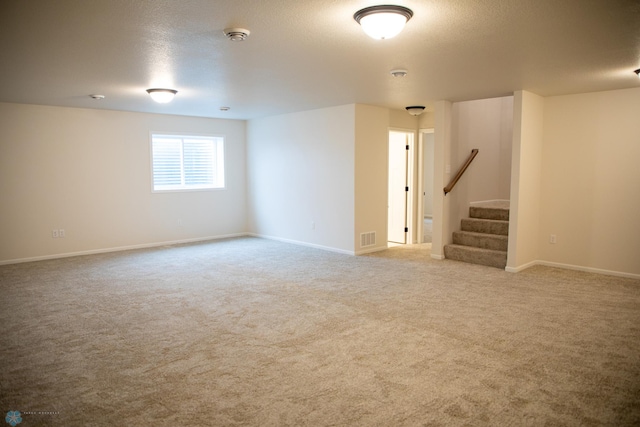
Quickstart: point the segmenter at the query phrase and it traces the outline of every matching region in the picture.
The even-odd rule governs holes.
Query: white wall
[[[595,271],[620,272],[640,276],[640,166],[640,88],[632,89],[544,98],[544,145],[542,153],[543,172],[541,183],[539,248],[541,261],[562,266],[577,266]],[[549,244],[549,234],[557,235],[557,244]]]
[[[2,205],[0,227],[0,262],[28,259],[122,247],[213,237],[246,232],[245,122],[176,116],[0,103],[0,199]],[[151,193],[150,152],[150,131],[219,134],[225,135],[226,190],[166,194]],[[51,230],[65,228],[66,238],[52,239]]]
[[[543,142],[544,115],[544,99],[537,95],[524,91],[519,91],[514,94],[514,110],[512,172],[511,196],[507,271],[517,271],[535,263],[539,255],[538,245],[539,235],[539,216],[541,191],[540,184],[542,176],[542,166],[541,162]]]
[[[355,126],[356,105],[341,106],[250,120],[247,125],[247,167],[249,211],[249,231],[260,236],[271,237],[348,253],[354,253],[354,202]]]

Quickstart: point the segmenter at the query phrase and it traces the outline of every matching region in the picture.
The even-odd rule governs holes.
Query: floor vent
[[[372,246],[376,244],[376,232],[374,231],[372,232],[361,233],[360,238],[360,247]]]

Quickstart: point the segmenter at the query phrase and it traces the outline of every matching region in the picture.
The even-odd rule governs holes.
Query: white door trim
[[[418,174],[417,193],[419,202],[416,210],[416,214],[418,219],[417,224],[417,243],[424,243],[424,199],[425,195],[424,180],[424,134],[429,133],[434,133],[434,128],[420,128],[418,135]]]

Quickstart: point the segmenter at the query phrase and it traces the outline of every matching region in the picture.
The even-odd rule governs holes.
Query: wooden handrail
[[[455,176],[451,181],[448,186],[444,187],[444,192],[445,196],[450,192],[451,192],[454,187],[465,172],[480,150],[476,149],[472,149],[469,157],[465,163],[460,169]]]

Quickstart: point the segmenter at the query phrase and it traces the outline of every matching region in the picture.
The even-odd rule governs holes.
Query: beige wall
[[[439,101],[435,103],[435,108],[433,121],[434,133],[434,185],[433,214],[432,246],[431,257],[435,259],[444,259],[444,246],[452,242],[452,235],[453,229],[449,217],[451,197],[445,197],[442,191],[437,191],[437,189],[442,189],[447,185],[451,177],[451,173],[446,171],[446,165],[451,163],[451,143],[452,103],[448,101]]]
[[[430,112],[428,111],[418,116],[419,126],[420,129],[430,129],[434,128],[435,124],[435,112]]]
[[[388,171],[388,130],[390,118],[390,111],[385,108],[363,105],[356,105],[355,138],[355,233],[354,237],[356,254],[386,248],[387,244],[387,239]],[[372,232],[376,231],[376,245],[364,248],[360,247],[360,233]],[[400,120],[393,121],[395,125],[410,124],[402,121],[403,116],[399,116]],[[415,118],[406,113],[402,112],[411,119]]]
[[[539,256],[538,242],[539,238],[540,190],[544,119],[544,99],[537,95],[524,91],[517,91],[514,96],[513,139],[512,174],[510,202],[509,246],[508,250],[507,271],[517,271],[531,265],[537,261]]]
[[[384,110],[387,111],[387,119],[385,120],[388,124],[386,125],[393,128],[398,128],[417,131],[419,122],[419,116],[413,116],[409,114],[406,110],[398,110],[392,109],[390,110],[385,108]]]
[[[436,190],[434,187],[434,133],[424,132],[420,135],[423,139],[422,161],[424,169],[423,170],[423,190],[424,196],[419,194],[419,196],[423,205],[423,218],[419,218],[418,220],[422,220],[426,217],[432,218],[433,212],[433,207],[434,193],[442,190]]]
[[[640,158],[640,88],[632,89],[544,98],[544,146],[542,152],[543,173],[541,183],[539,248],[541,261],[564,266],[576,266],[597,271],[619,272],[640,275],[640,168],[638,162]],[[557,235],[557,244],[549,244],[549,234]]]
[[[354,253],[354,220],[355,104],[340,106],[250,120],[247,125],[247,159],[249,210],[249,231],[254,234],[346,253]]]
[[[0,199],[2,204],[0,227],[0,262],[39,258],[115,248],[199,239],[242,233],[246,231],[245,122],[163,115],[13,104],[0,104]],[[151,192],[150,151],[150,131],[225,135],[226,189],[222,190],[162,194]],[[52,239],[52,229],[66,229],[66,238]]]

